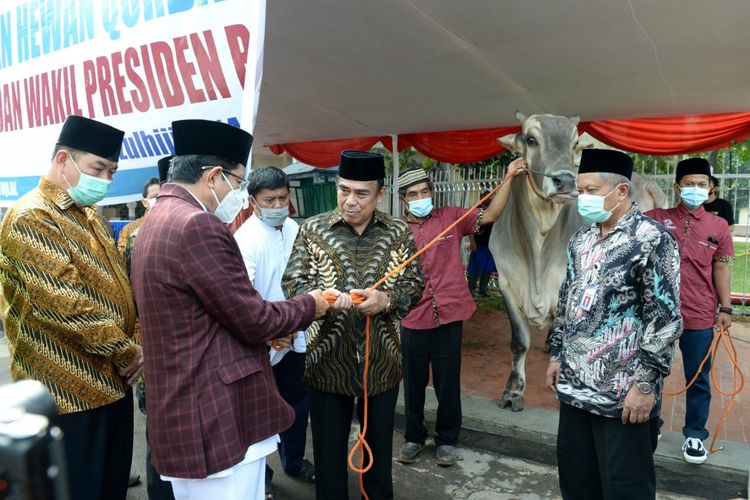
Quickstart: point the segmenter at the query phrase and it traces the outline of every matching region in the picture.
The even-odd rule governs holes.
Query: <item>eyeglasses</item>
[[[231,176],[239,180],[240,183],[237,189],[242,190],[246,190],[249,183],[249,181],[240,176],[237,175],[229,171],[222,167],[222,172]],[[202,171],[203,170],[214,168],[214,166],[206,166],[202,167]]]

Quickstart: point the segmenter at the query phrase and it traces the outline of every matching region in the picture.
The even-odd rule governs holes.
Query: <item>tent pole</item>
[[[399,217],[399,208],[400,206],[398,188],[398,179],[400,175],[400,159],[398,151],[398,134],[391,134],[392,144],[392,163],[393,167],[392,178],[392,208],[391,212],[394,217]]]

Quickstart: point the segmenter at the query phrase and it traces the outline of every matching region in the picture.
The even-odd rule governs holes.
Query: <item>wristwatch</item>
[[[643,381],[641,382],[637,382],[636,385],[638,389],[641,394],[650,394],[652,393],[654,389],[654,385],[653,384],[648,382]]]
[[[719,306],[718,311],[721,313],[732,314],[733,312],[733,308],[731,307]]]

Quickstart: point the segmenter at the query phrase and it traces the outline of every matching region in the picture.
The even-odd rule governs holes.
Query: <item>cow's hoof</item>
[[[520,398],[512,398],[510,401],[511,411],[514,412],[519,412],[524,410],[524,400],[521,396]]]
[[[513,397],[505,395],[500,399],[496,403],[499,407],[504,409],[510,407],[511,411],[516,412],[522,411],[524,408],[524,397]]]

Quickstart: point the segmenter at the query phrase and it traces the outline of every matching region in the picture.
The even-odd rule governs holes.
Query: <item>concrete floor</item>
[[[468,500],[535,499],[558,498],[557,471],[555,466],[513,457],[497,452],[489,452],[474,446],[466,445],[460,447],[461,460],[454,467],[446,468],[438,466],[433,460],[434,446],[426,446],[416,463],[406,467],[394,461],[393,472],[396,499],[424,499],[435,500],[464,499]],[[269,462],[276,472],[274,480],[277,490],[277,499],[311,500],[315,498],[313,486],[287,476],[281,470],[277,455],[269,456]],[[145,481],[145,418],[136,410],[133,471],[140,474],[143,480],[141,485],[128,489],[128,500],[147,500]],[[4,337],[0,336],[0,384],[10,383],[8,352]],[[701,498],[711,498],[704,493],[699,497],[681,496],[662,491],[657,495],[662,500]],[[350,498],[359,498],[357,477],[350,473],[349,482]],[[394,451],[402,444],[402,438],[398,430],[394,435]],[[308,450],[312,449],[308,434]]]

